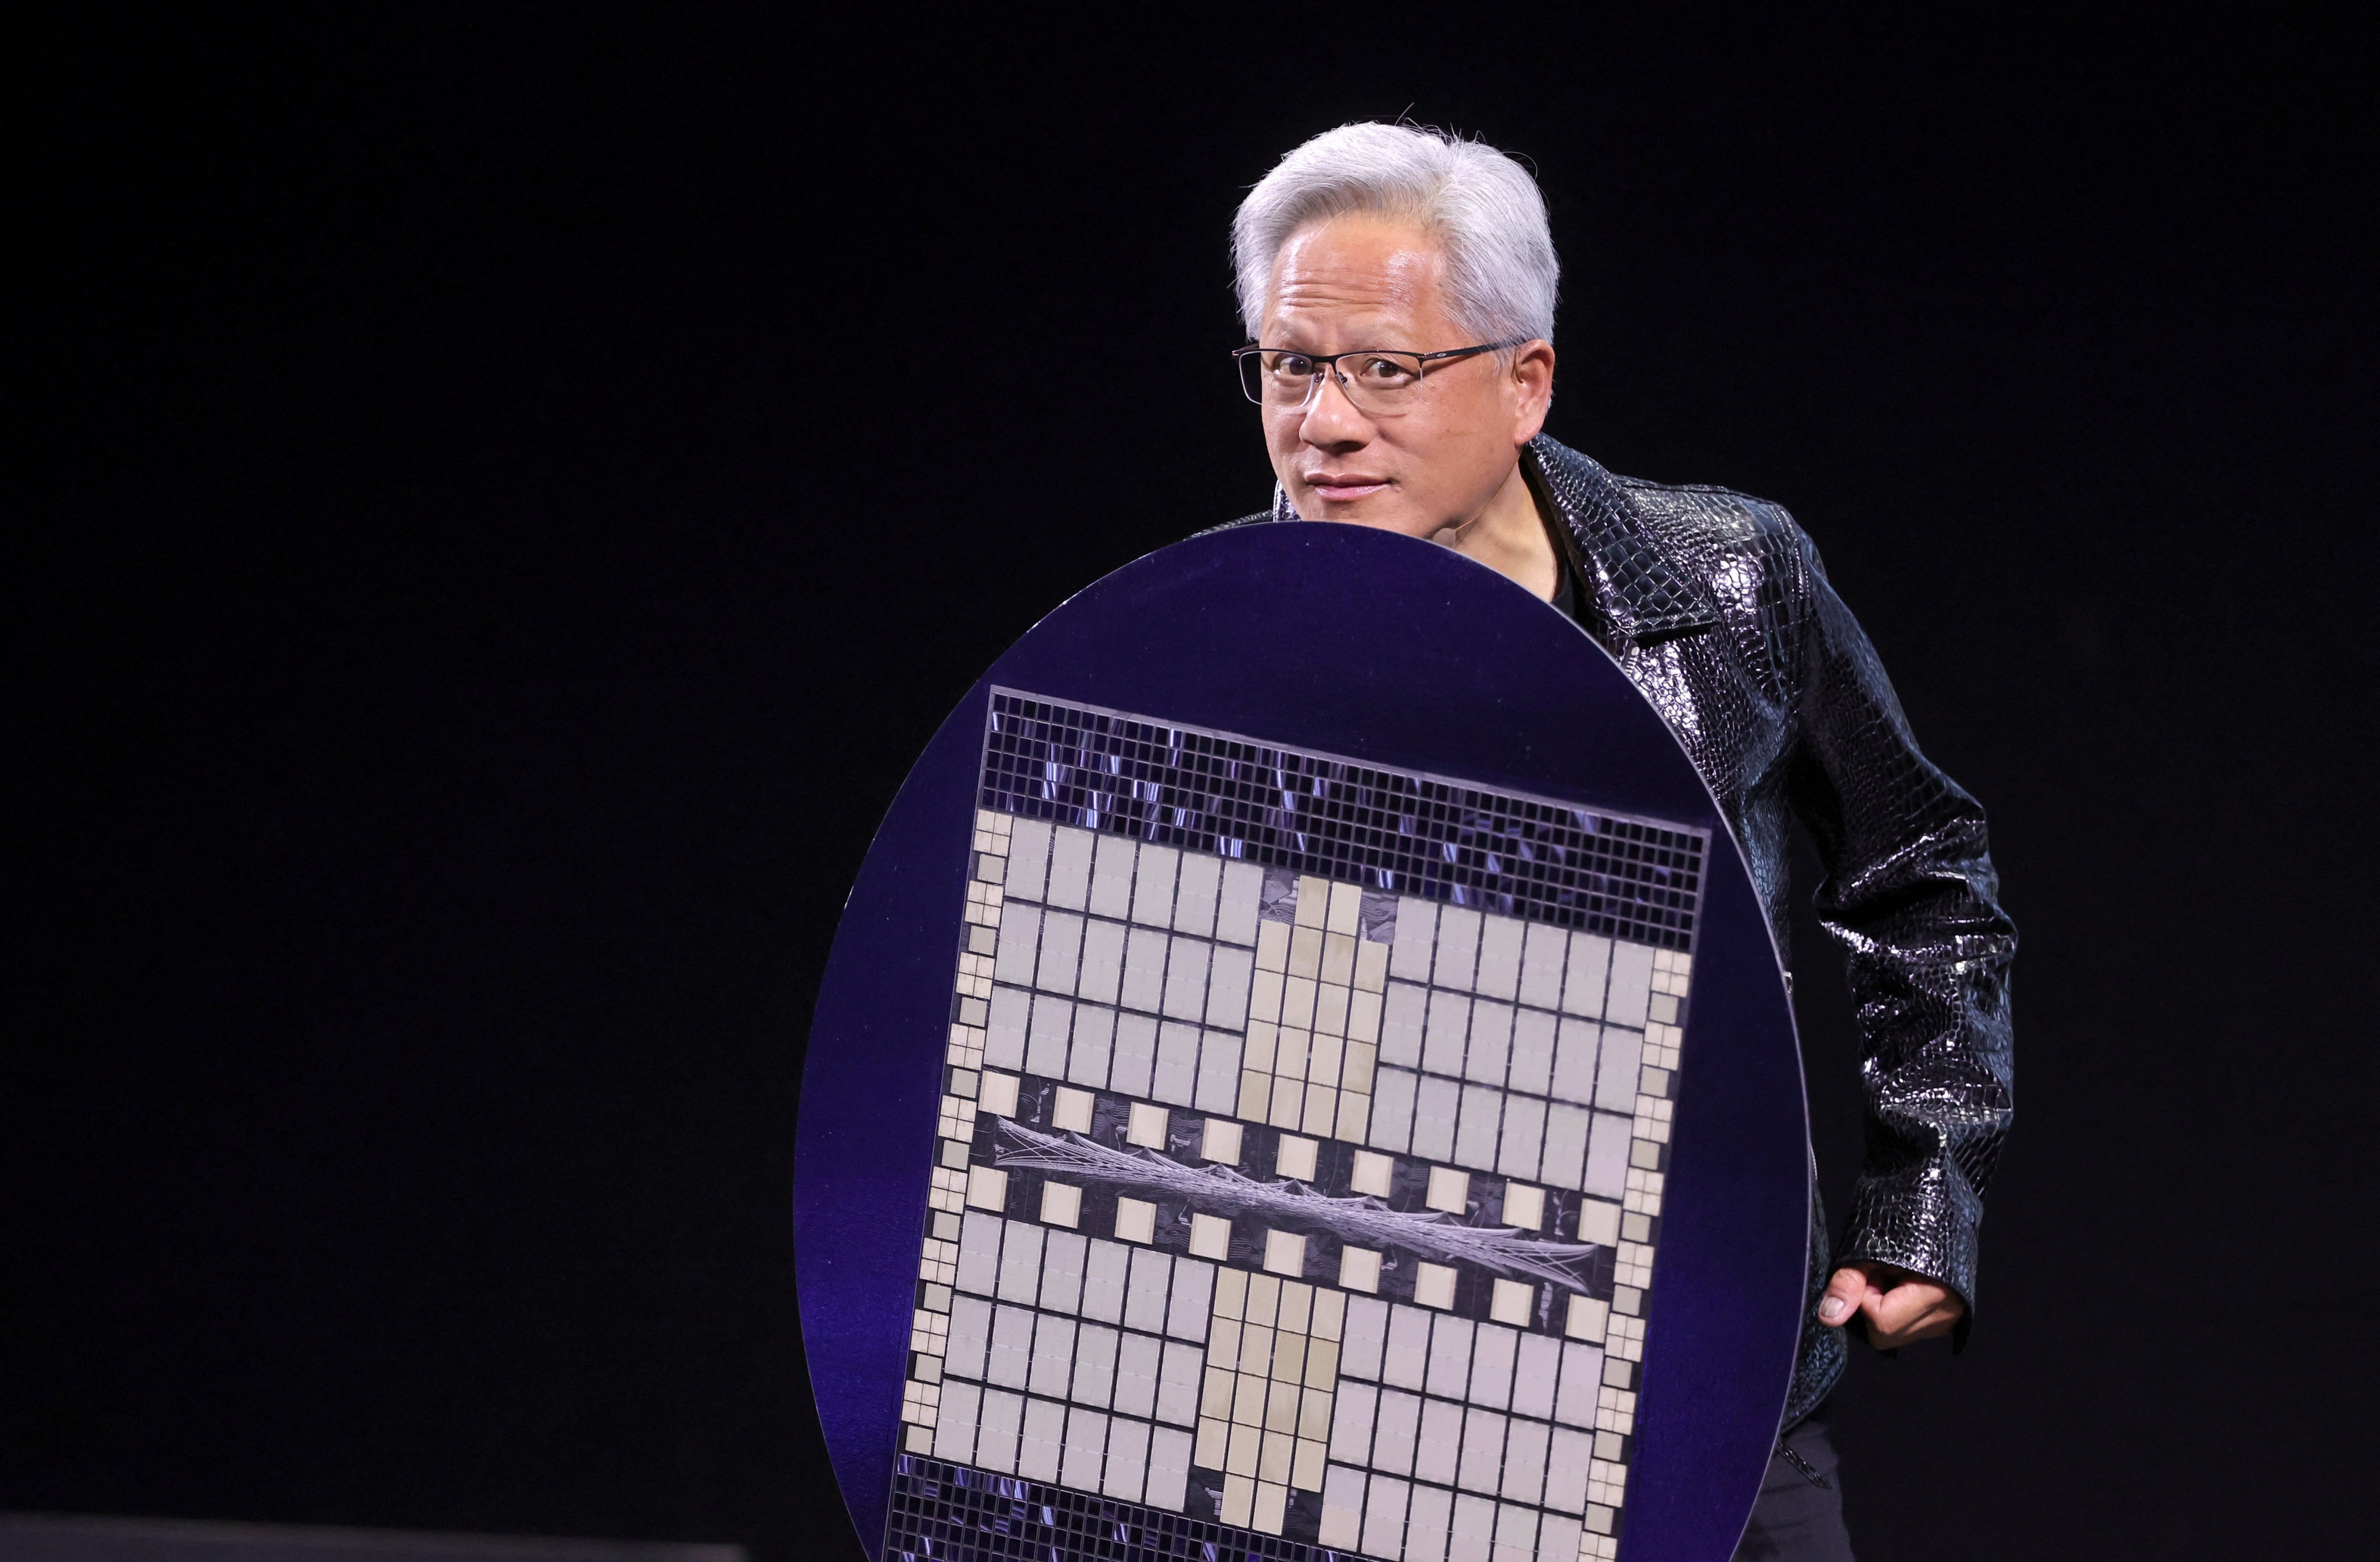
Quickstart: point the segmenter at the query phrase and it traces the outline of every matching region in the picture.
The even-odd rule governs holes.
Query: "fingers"
[[[1847,1267],[1835,1270],[1818,1307],[1818,1319],[1829,1327],[1842,1327],[1876,1293],[1865,1275],[1855,1269]]]
[[[1889,1351],[1901,1346],[1949,1333],[1964,1312],[1964,1305],[1942,1285],[1872,1265],[1847,1265],[1835,1271],[1818,1306],[1819,1322],[1832,1327],[1842,1327],[1857,1316],[1864,1320],[1867,1342],[1878,1350]]]
[[[1871,1290],[1862,1302],[1861,1311],[1866,1318],[1868,1341],[1876,1350],[1885,1350],[1949,1333],[1964,1309],[1942,1286],[1927,1281],[1910,1279],[1883,1290]]]

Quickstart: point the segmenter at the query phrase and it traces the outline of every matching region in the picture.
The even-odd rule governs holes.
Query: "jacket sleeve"
[[[1839,1259],[1888,1263],[1946,1284],[1973,1308],[1983,1199],[2010,1125],[2013,1103],[2010,975],[2017,932],[1998,903],[1984,815],[1977,802],[1922,756],[1874,648],[1828,580],[1813,544],[1795,527],[1806,595],[1799,629],[1799,740],[1789,774],[1789,800],[1814,837],[1826,869],[1815,904],[1826,928],[1843,946],[1861,1037],[1867,1145]]]

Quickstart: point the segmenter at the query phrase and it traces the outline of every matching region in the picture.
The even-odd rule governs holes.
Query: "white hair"
[[[1438,242],[1446,260],[1445,280],[1454,317],[1482,341],[1552,340],[1559,270],[1542,196],[1530,174],[1512,158],[1483,142],[1427,127],[1365,121],[1325,131],[1292,151],[1253,188],[1239,207],[1232,224],[1232,255],[1240,311],[1250,338],[1257,337],[1267,308],[1273,267],[1284,244],[1307,224],[1359,211],[1414,220]]]

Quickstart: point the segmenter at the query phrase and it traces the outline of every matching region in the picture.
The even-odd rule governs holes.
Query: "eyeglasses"
[[[1303,410],[1316,395],[1327,371],[1358,409],[1371,416],[1395,416],[1414,406],[1430,363],[1463,358],[1520,345],[1516,342],[1498,342],[1432,353],[1368,348],[1330,355],[1314,355],[1253,345],[1233,351],[1246,398],[1269,411]]]

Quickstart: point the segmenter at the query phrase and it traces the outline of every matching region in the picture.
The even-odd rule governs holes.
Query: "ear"
[[[1556,355],[1550,343],[1536,339],[1513,350],[1510,379],[1514,392],[1514,418],[1512,437],[1515,449],[1525,444],[1541,431],[1549,408]]]

